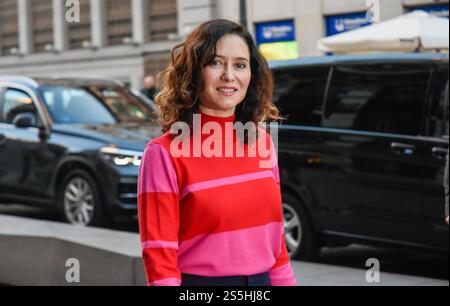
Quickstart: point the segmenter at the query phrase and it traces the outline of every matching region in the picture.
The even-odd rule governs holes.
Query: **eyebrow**
[[[248,62],[250,61],[246,58],[242,57],[236,57],[238,58],[234,58],[234,60],[243,60]],[[226,57],[221,55],[217,55],[215,56],[223,59],[226,59]]]

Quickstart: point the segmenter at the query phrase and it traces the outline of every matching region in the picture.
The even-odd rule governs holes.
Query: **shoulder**
[[[172,139],[172,135],[168,132],[163,135],[153,139],[147,143],[144,153],[144,159],[146,159],[151,155],[153,160],[154,158],[159,159],[164,158],[162,159],[167,159],[170,154],[170,144]]]
[[[168,150],[170,149],[170,145],[174,138],[174,135],[170,134],[170,132],[169,131],[164,134],[158,137],[153,139],[147,144],[147,148],[149,147],[160,146]]]

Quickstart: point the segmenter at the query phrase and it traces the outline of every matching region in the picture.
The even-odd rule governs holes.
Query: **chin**
[[[216,103],[214,108],[221,110],[228,110],[237,106],[240,103],[227,102],[224,102],[220,103]]]

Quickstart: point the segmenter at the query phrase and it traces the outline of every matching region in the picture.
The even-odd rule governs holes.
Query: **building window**
[[[0,55],[8,55],[12,53],[17,52],[19,47],[18,38],[18,23],[17,0],[2,0],[0,3]]]
[[[90,0],[79,0],[80,6],[80,22],[69,23],[69,49],[78,49],[89,46],[91,42],[91,28],[90,5]]]
[[[144,67],[145,75],[152,75],[156,77],[163,71],[166,70],[169,64],[170,60],[170,53],[164,52],[160,53],[158,53],[146,54],[144,60]]]
[[[131,8],[131,0],[107,0],[107,15],[108,43],[110,45],[118,45],[122,44],[127,40],[132,40],[132,31]]]
[[[169,39],[169,34],[178,34],[177,19],[177,0],[149,0],[149,41],[161,41]]]
[[[52,0],[33,0],[32,3],[33,34],[34,40],[34,50],[36,53],[50,51],[53,49],[53,19],[52,4]]]

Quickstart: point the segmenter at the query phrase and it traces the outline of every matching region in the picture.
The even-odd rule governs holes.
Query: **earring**
[[[246,99],[242,108],[242,111],[244,111],[246,106],[247,101]]]

